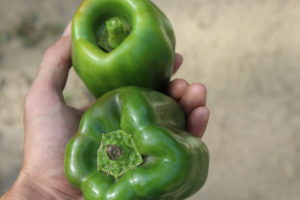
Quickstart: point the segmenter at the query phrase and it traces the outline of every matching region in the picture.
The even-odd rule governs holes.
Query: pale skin
[[[24,153],[24,159],[21,171],[15,183],[10,190],[1,197],[1,200],[27,200],[41,199],[45,200],[50,199],[83,199],[80,191],[69,183],[64,175],[63,165],[64,155],[64,150],[67,143],[76,131],[81,117],[88,106],[78,109],[68,106],[64,100],[63,96],[63,92],[71,65],[71,50],[70,25],[68,25],[62,37],[52,46],[46,51],[35,79],[25,99],[24,124],[25,130]],[[187,117],[187,130],[194,135],[201,138],[205,131],[209,117],[209,111],[206,105],[206,87],[200,83],[196,83],[190,84],[181,78],[171,81],[168,93],[173,98],[181,105]],[[182,56],[177,53],[174,68],[174,73],[178,70],[183,61]]]

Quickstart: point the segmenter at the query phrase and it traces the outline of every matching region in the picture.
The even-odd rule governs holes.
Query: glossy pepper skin
[[[72,21],[72,59],[73,65],[77,73],[92,93],[98,97],[111,90],[124,86],[138,86],[155,89],[163,92],[167,87],[171,75],[175,52],[175,36],[171,24],[165,15],[149,0],[84,0],[74,17]]]
[[[184,131],[185,127],[185,117],[183,112],[177,103],[169,97],[156,91],[138,87],[124,87],[107,93],[103,96],[84,114],[78,131],[70,141],[66,148],[65,161],[65,173],[70,182],[82,190],[85,200],[182,200],[192,195],[202,187],[207,179],[209,158],[208,151],[204,143],[199,139]],[[99,162],[100,159],[113,157],[108,151],[114,145],[118,145],[118,140],[107,140],[109,144],[105,146],[103,143],[104,137],[109,137],[113,134],[121,131],[132,137],[133,141],[128,142],[134,145],[144,161],[136,166],[131,166],[123,172],[120,177],[115,177],[108,172],[120,169],[118,158],[123,151],[119,149],[112,151],[116,157],[111,159],[111,169],[105,172],[100,167],[104,164]],[[133,152],[132,156],[135,157],[137,153]],[[100,150],[106,148],[106,152]],[[119,141],[125,141],[121,138]],[[123,160],[121,156],[119,160]],[[129,163],[129,159],[125,160]]]

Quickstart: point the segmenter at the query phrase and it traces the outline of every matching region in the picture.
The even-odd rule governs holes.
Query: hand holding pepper
[[[77,109],[71,107],[66,104],[63,98],[62,92],[66,83],[71,63],[71,49],[70,30],[69,26],[62,37],[51,47],[47,51],[43,59],[38,73],[26,98],[25,103],[24,125],[25,127],[24,160],[23,165],[17,181],[13,186],[0,200],[17,199],[82,199],[81,192],[70,184],[65,177],[63,164],[64,160],[64,149],[67,143],[76,131],[83,112],[87,108]],[[169,95],[179,102],[188,117],[187,122],[187,130],[197,136],[202,138],[209,118],[209,111],[205,105],[206,97],[206,90],[204,85],[198,83],[190,84],[186,80],[177,79],[171,82],[169,90]],[[182,57],[177,54],[174,69],[175,73],[182,63]]]

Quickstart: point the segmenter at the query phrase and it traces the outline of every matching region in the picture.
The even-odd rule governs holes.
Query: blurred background
[[[208,105],[211,111],[210,122],[204,140],[210,149],[211,159],[208,181],[201,191],[188,200],[208,199],[213,200],[253,200],[271,199],[276,200],[298,200],[300,196],[300,117],[300,0],[153,0],[166,13],[173,25],[177,36],[177,51],[183,54],[185,60],[183,66],[175,76],[186,79],[191,82],[202,82],[208,86]],[[24,98],[31,84],[44,52],[60,35],[65,26],[71,19],[81,0],[0,0],[0,171],[0,196],[15,182],[22,160],[23,128],[22,119]],[[79,107],[93,100],[72,70],[65,93],[65,98],[72,105]]]

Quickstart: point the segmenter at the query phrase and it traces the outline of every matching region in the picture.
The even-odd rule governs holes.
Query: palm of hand
[[[64,155],[64,150],[67,143],[76,131],[81,117],[81,112],[66,105],[65,103],[54,97],[45,95],[40,99],[35,99],[29,96],[26,105],[25,119],[26,129],[26,138],[31,138],[25,141],[25,162],[22,171],[29,175],[29,178],[33,179],[34,182],[39,183],[39,186],[44,188],[53,194],[57,193],[61,195],[67,194],[68,198],[71,196],[76,196],[81,195],[79,191],[71,186],[71,185],[66,179],[64,175],[64,169],[63,165]],[[34,173],[34,177],[30,176]]]

